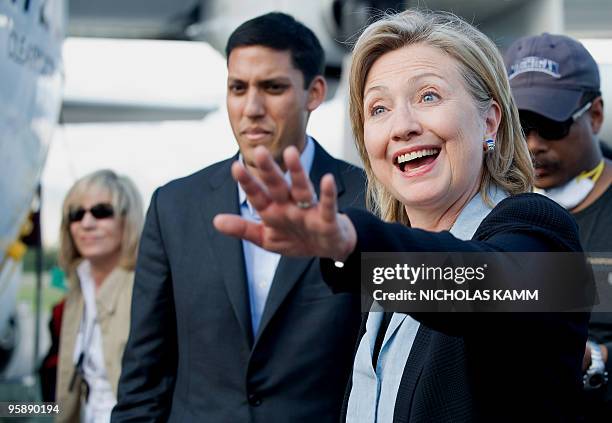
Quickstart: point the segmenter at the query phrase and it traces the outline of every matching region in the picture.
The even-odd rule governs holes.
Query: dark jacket
[[[587,332],[588,313],[415,313],[411,316],[422,323],[406,362],[395,405],[394,422],[518,422],[535,421],[542,422],[575,421],[577,404],[581,390],[581,367]],[[359,253],[370,251],[420,251],[424,252],[465,251],[481,252],[492,251],[581,251],[576,224],[570,214],[550,200],[536,194],[524,194],[509,198],[499,203],[480,225],[471,241],[461,241],[447,232],[434,233],[386,223],[363,211],[351,210],[346,211],[358,233],[358,246],[342,269],[337,269],[327,260],[321,261],[324,277],[336,292],[354,291],[359,288]],[[351,387],[350,383],[346,393],[342,418],[344,422]],[[364,334],[366,313],[360,335]]]
[[[360,322],[359,300],[350,294],[334,295],[321,278],[318,261],[313,258],[281,258],[268,295],[258,334],[252,334],[248,289],[241,241],[221,234],[212,226],[212,219],[219,213],[240,214],[237,186],[229,171],[235,157],[209,167],[193,175],[170,183],[154,192],[146,220],[139,253],[133,297],[131,330],[124,357],[117,404],[112,417],[112,422],[290,422],[337,422],[352,361],[352,353]],[[317,143],[310,177],[318,191],[321,176],[332,172],[338,184],[338,201],[343,207],[363,206],[364,176],[360,169],[332,158]]]

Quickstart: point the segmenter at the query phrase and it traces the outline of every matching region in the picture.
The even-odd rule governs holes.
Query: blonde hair
[[[402,203],[394,197],[374,176],[364,143],[364,88],[369,71],[376,60],[386,53],[411,45],[420,43],[437,48],[456,60],[467,90],[473,99],[477,108],[484,114],[494,99],[501,109],[501,119],[496,138],[495,149],[484,157],[483,172],[480,184],[480,193],[485,201],[491,204],[488,192],[491,185],[497,185],[512,195],[530,191],[533,183],[533,167],[525,139],[521,129],[518,112],[512,96],[503,60],[495,44],[481,32],[451,13],[408,10],[398,14],[384,14],[382,18],[366,28],[359,38],[354,48],[349,80],[349,110],[356,146],[363,162],[368,179],[367,202],[369,208],[384,220],[410,224]]]
[[[93,189],[99,189],[107,191],[111,197],[111,203],[116,213],[117,217],[123,219],[123,229],[119,265],[126,270],[131,270],[135,268],[137,252],[144,219],[142,199],[134,183],[127,176],[120,176],[111,170],[97,170],[77,180],[65,197],[62,208],[62,219],[60,229],[60,235],[59,264],[70,277],[74,276],[76,268],[82,258],[75,244],[70,231],[70,224],[68,217],[70,209],[79,206],[84,196]]]

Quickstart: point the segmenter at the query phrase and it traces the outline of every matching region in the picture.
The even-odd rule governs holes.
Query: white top
[[[109,423],[112,409],[117,402],[105,370],[101,328],[97,320],[96,295],[95,283],[91,274],[91,267],[89,261],[85,260],[77,267],[77,271],[84,300],[83,316],[78,334],[76,339],[73,359],[76,364],[82,351],[84,353],[83,368],[84,378],[89,387],[89,395],[87,401],[81,406],[81,423]]]

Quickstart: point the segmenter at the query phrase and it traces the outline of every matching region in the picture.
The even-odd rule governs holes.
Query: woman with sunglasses
[[[141,197],[132,181],[109,170],[99,170],[78,180],[69,191],[64,201],[60,237],[59,263],[69,277],[70,285],[65,304],[61,327],[56,397],[62,411],[56,420],[62,422],[109,422],[111,411],[116,402],[118,382],[123,351],[128,335],[134,270],[138,245],[143,222],[143,207]]]

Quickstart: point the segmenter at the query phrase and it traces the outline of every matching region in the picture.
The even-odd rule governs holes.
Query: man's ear
[[[601,96],[592,101],[592,105],[589,112],[590,117],[590,121],[591,127],[593,134],[598,134],[603,124],[604,115],[603,100]]]
[[[321,103],[325,100],[327,91],[327,85],[326,81],[324,77],[320,75],[314,77],[310,84],[308,89],[308,93],[307,110],[310,112],[314,111]]]
[[[495,139],[498,131],[499,126],[501,122],[501,109],[498,103],[493,99],[489,108],[485,116],[485,139],[491,138]]]

